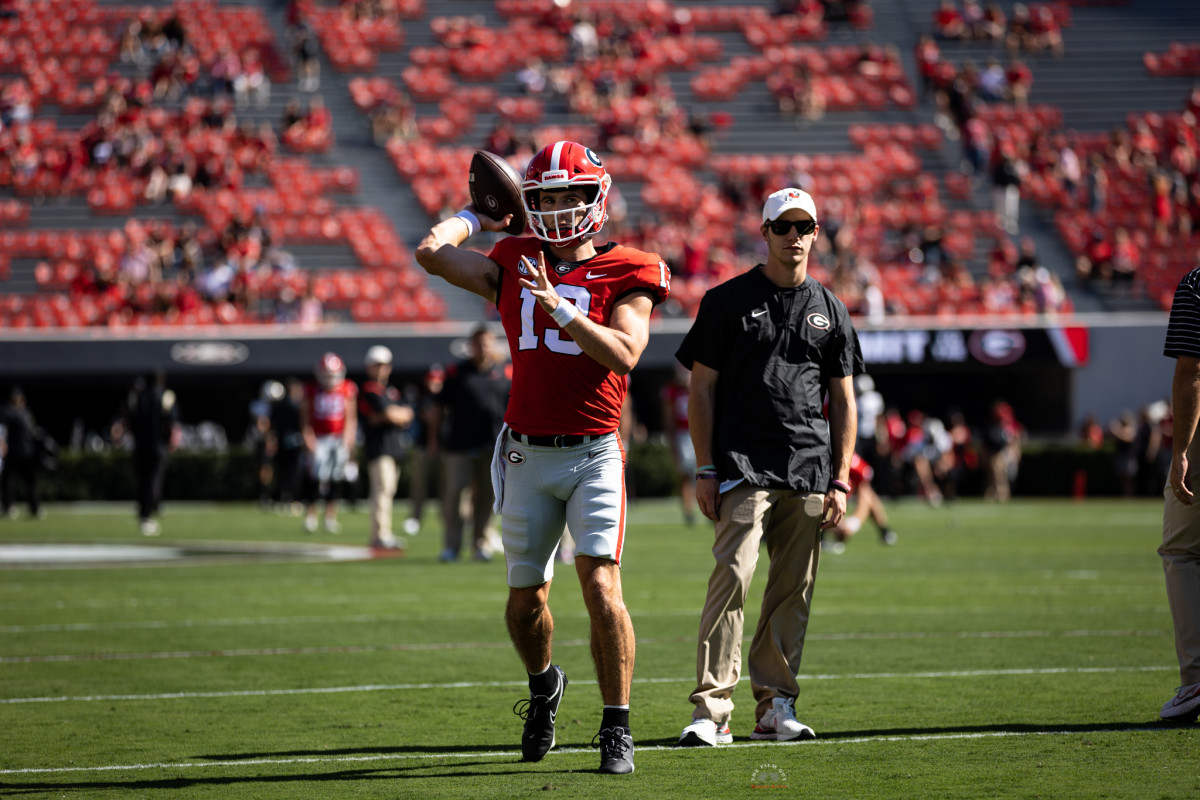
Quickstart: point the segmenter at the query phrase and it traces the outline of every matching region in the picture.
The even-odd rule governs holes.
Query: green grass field
[[[797,716],[817,730],[818,740],[797,744],[751,743],[752,700],[747,682],[735,694],[734,746],[680,750],[673,746],[690,715],[698,615],[711,562],[709,531],[683,526],[674,503],[645,500],[631,506],[624,570],[625,597],[639,638],[632,714],[637,770],[633,776],[598,776],[592,741],[601,710],[587,645],[588,628],[573,571],[560,569],[551,599],[557,625],[555,658],[571,679],[559,717],[558,747],[540,764],[519,763],[520,721],[510,709],[528,691],[503,625],[504,571],[500,563],[439,564],[437,531],[430,523],[402,560],[315,562],[238,559],[230,563],[19,569],[0,567],[0,795],[28,798],[398,798],[734,798],[752,796],[822,798],[1195,798],[1200,796],[1200,726],[1160,725],[1156,712],[1179,682],[1159,558],[1160,502],[1017,502],[1001,507],[970,502],[934,510],[908,501],[891,508],[900,544],[886,549],[865,529],[841,556],[823,557],[806,651]],[[298,521],[244,506],[168,506],[162,541],[138,537],[130,504],[112,507],[52,508],[45,521],[0,520],[0,544],[46,542],[182,545],[199,542],[365,543],[366,516],[345,513],[343,536],[305,536]],[[746,620],[750,632],[757,619],[757,592]]]

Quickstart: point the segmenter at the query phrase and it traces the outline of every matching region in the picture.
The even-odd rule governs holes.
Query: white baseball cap
[[[818,220],[814,200],[807,192],[797,188],[787,188],[777,191],[769,196],[763,208],[763,223],[775,220],[783,213],[790,209],[797,209],[807,212],[814,222]]]
[[[366,354],[365,361],[366,365],[390,365],[393,359],[393,355],[390,349],[381,345],[376,345],[369,348]]]

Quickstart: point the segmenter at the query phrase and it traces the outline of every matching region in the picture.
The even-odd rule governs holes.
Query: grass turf
[[[746,682],[735,693],[734,746],[684,751],[673,746],[690,713],[698,614],[711,564],[708,529],[684,527],[673,502],[644,501],[631,506],[623,585],[639,641],[632,713],[638,771],[629,777],[596,776],[597,755],[589,746],[601,712],[589,654],[587,619],[571,569],[560,567],[551,600],[556,622],[556,658],[571,680],[559,717],[558,747],[540,764],[519,763],[519,721],[509,708],[528,693],[503,625],[504,575],[501,563],[438,564],[439,536],[432,518],[404,559],[318,563],[248,560],[222,564],[0,570],[0,794],[22,797],[209,797],[632,798],[782,796],[813,797],[1192,798],[1200,795],[1200,726],[1160,725],[1156,712],[1178,681],[1159,558],[1159,502],[1015,502],[1004,507],[966,502],[935,510],[907,501],[891,508],[900,543],[885,549],[864,529],[842,555],[823,557],[804,661],[798,714],[821,738],[801,744],[750,743],[753,701]],[[366,516],[345,513],[342,537],[303,534],[298,520],[243,506],[170,506],[164,519],[164,542],[142,540],[126,507],[53,507],[45,521],[0,520],[0,543],[80,541],[184,545],[204,541],[362,544],[366,539]],[[754,630],[762,569],[747,613],[747,631]]]

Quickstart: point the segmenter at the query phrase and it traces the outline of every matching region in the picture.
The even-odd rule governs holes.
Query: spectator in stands
[[[252,102],[256,108],[262,109],[269,105],[271,85],[257,48],[252,47],[247,50],[242,60],[241,69],[231,82],[238,109],[248,108]]]
[[[296,60],[299,90],[306,93],[315,92],[319,89],[320,81],[320,62],[318,56],[320,47],[316,33],[307,23],[301,22],[293,31],[293,40],[292,49]]]
[[[1089,157],[1087,176],[1088,212],[1094,217],[1098,217],[1104,214],[1107,209],[1107,204],[1109,180],[1106,170],[1105,160],[1103,156],[1097,153],[1092,153]]]
[[[982,19],[978,29],[978,38],[992,42],[1001,41],[1005,36],[1007,28],[1007,18],[1004,12],[996,2],[990,2],[984,7]]]
[[[997,222],[1009,235],[1017,235],[1019,228],[1021,186],[1028,167],[1019,157],[1016,148],[1010,143],[1006,142],[997,147],[998,155],[992,168],[993,201]]]
[[[915,50],[915,57],[921,90],[921,98],[925,99],[937,86],[939,70],[941,63],[940,49],[932,35],[922,33],[919,37]]]
[[[1110,272],[1106,275],[1101,275],[1112,281],[1114,285],[1119,285],[1131,286],[1135,278],[1140,261],[1139,248],[1127,229],[1123,227],[1118,227],[1113,230],[1112,253],[1108,267]]]
[[[965,38],[969,32],[961,14],[955,5],[954,0],[941,0],[938,7],[933,13],[933,27],[935,35],[940,38],[953,41]]]
[[[987,61],[985,67],[978,75],[977,93],[980,98],[989,103],[997,103],[1010,98],[1009,87],[1006,72],[996,57],[990,57]]]
[[[1079,441],[1086,449],[1095,451],[1103,449],[1105,438],[1105,432],[1094,413],[1089,413],[1084,419],[1080,426],[1079,435]]]

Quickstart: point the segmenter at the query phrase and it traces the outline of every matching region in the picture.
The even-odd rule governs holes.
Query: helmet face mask
[[[345,365],[341,358],[333,353],[326,353],[321,358],[314,372],[316,379],[321,386],[328,390],[336,389],[344,382],[346,371]]]
[[[594,152],[576,142],[560,141],[546,147],[533,157],[528,165],[522,187],[522,191],[532,231],[537,238],[557,246],[572,247],[588,241],[600,231],[607,219],[607,201],[611,178]],[[540,205],[541,190],[577,189],[583,192],[586,200],[581,206],[543,211]]]

